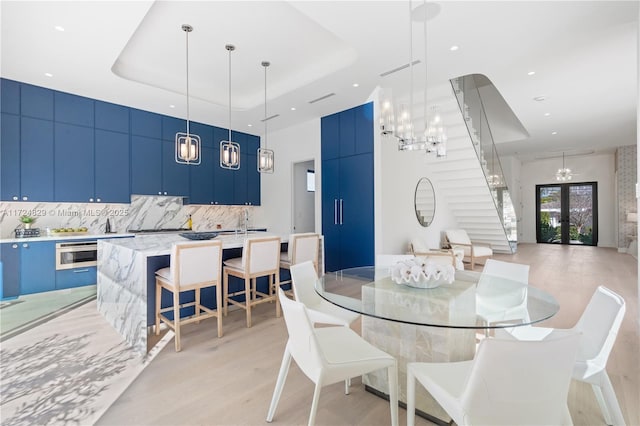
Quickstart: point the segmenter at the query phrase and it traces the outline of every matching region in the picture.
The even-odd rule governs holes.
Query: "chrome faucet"
[[[249,219],[249,210],[245,208],[240,216],[239,224],[240,226],[239,227],[241,231],[244,231],[245,235],[248,233]]]

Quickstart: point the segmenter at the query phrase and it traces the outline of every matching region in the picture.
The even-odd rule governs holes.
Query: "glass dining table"
[[[401,403],[406,403],[406,364],[413,361],[426,362],[453,362],[473,359],[477,339],[487,336],[491,329],[525,326],[540,322],[550,318],[558,312],[559,304],[551,294],[532,286],[504,278],[471,271],[457,270],[453,283],[446,283],[434,288],[418,288],[396,283],[390,277],[389,268],[378,268],[370,266],[325,273],[316,283],[316,292],[327,301],[342,308],[362,314],[361,331],[363,338],[379,348],[396,357],[398,361],[399,393]],[[417,387],[416,398],[417,413],[438,424],[447,424],[451,418],[421,387]],[[362,376],[366,389],[383,397],[389,394],[386,376],[382,371]]]

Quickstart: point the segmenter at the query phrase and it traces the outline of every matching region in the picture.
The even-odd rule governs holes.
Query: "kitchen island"
[[[147,343],[148,328],[154,324],[155,282],[155,270],[169,266],[172,243],[190,241],[177,234],[162,234],[160,235],[145,235],[124,239],[107,239],[98,241],[97,282],[97,309],[105,318],[123,337],[130,346],[143,357],[149,349]],[[246,233],[219,235],[214,239],[223,241],[223,259],[240,256],[246,237],[271,236],[275,235],[267,232],[250,232]],[[215,292],[213,288],[202,289],[202,303],[215,310]],[[282,242],[286,243],[288,236],[281,236]]]

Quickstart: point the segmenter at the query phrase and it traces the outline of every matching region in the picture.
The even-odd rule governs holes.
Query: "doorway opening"
[[[587,182],[585,183],[572,183],[536,185],[536,234],[538,243],[582,245],[597,246],[598,239],[597,216],[597,182]]]
[[[315,190],[315,169],[314,160],[299,162],[293,164],[293,197],[292,201],[293,211],[293,217],[292,224],[294,233],[315,232],[315,199],[316,195]]]

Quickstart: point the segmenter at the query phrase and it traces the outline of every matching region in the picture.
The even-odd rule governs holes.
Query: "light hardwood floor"
[[[98,425],[260,425],[264,424],[287,336],[283,318],[276,319],[271,305],[256,307],[252,329],[245,328],[244,311],[231,312],[224,320],[224,338],[217,339],[215,319],[185,327],[182,336],[183,351],[177,354],[169,344],[101,418]],[[637,261],[629,255],[617,253],[616,249],[546,245],[521,244],[516,255],[495,255],[496,259],[531,264],[530,283],[551,292],[560,302],[561,311],[543,325],[566,328],[572,326],[578,318],[598,285],[605,285],[623,296],[627,303],[626,315],[607,367],[628,425],[640,425],[640,357],[637,303]],[[321,395],[317,419],[318,425],[386,425],[390,423],[388,402],[364,391],[359,380],[353,380],[351,394],[346,396],[340,383],[324,388]],[[293,363],[273,424],[286,425],[306,424],[313,392],[313,385]],[[589,386],[574,382],[571,387],[569,405],[575,425],[603,425],[603,420]],[[400,424],[406,424],[406,411],[400,408]],[[416,425],[431,424],[418,417]]]

